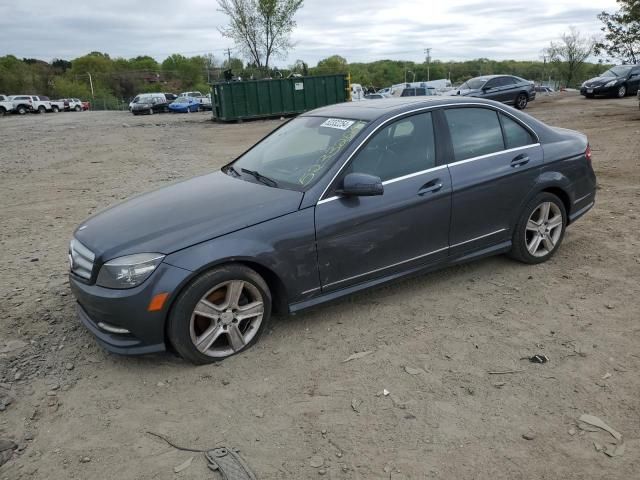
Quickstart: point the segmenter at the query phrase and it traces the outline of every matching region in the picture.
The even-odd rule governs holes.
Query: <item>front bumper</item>
[[[590,95],[596,96],[597,95],[612,95],[616,94],[618,89],[620,85],[616,85],[609,87],[604,87],[604,85],[599,86],[587,86],[581,87],[580,91],[581,95],[585,96]]]
[[[104,348],[114,353],[132,355],[152,353],[166,350],[165,337],[165,324],[169,308],[173,300],[192,272],[166,264],[160,264],[152,276],[136,288],[117,290],[86,284],[73,275],[69,277],[70,287],[78,303],[77,310],[80,320]],[[169,295],[161,310],[151,312],[147,310],[149,303],[154,296],[167,291]],[[112,333],[114,329],[126,329],[129,333]]]

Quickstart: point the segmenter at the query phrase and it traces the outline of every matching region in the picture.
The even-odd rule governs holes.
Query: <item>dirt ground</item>
[[[178,451],[146,431],[161,433],[176,443],[201,450],[222,445],[239,449],[260,480],[283,479],[629,479],[640,477],[640,211],[640,112],[635,98],[587,100],[569,93],[533,101],[527,112],[553,125],[580,130],[590,137],[599,184],[596,208],[569,229],[560,251],[549,263],[526,267],[502,256],[448,269],[352,297],[297,316],[273,319],[272,328],[253,349],[216,365],[194,367],[169,354],[138,358],[119,357],[104,352],[77,320],[67,282],[67,246],[73,230],[88,215],[128,196],[218,168],[279,124],[279,120],[223,125],[212,123],[208,114],[133,116],[125,112],[87,112],[0,118],[0,438],[16,441],[17,448],[0,470],[0,479],[214,479],[201,454]],[[595,447],[611,448],[612,435],[580,429],[581,414],[596,415],[624,436],[624,453],[611,458]],[[548,355],[548,364],[533,364],[524,358],[538,353]],[[371,350],[370,354],[345,363],[350,354]],[[177,474],[173,469],[192,457],[192,464]]]

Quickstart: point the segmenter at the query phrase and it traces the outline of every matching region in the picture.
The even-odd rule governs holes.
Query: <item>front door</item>
[[[357,152],[339,176],[334,185],[339,186],[342,177],[349,173],[365,173],[381,177],[385,191],[381,196],[364,197],[332,197],[332,192],[316,206],[316,232],[320,278],[323,291],[335,290],[396,273],[447,257],[451,198],[451,180],[446,166],[436,166],[436,147],[431,113],[420,113],[400,119],[381,129]]]

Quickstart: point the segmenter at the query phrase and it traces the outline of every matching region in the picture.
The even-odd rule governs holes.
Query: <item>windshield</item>
[[[460,88],[461,90],[472,89],[480,89],[486,83],[487,79],[475,78],[476,79],[471,79],[461,85]]]
[[[269,179],[271,185],[302,191],[319,179],[333,163],[345,148],[362,130],[367,123],[363,121],[321,117],[298,117],[289,122],[259,143],[232,164],[232,168],[224,169],[227,174],[240,175],[250,181],[259,181],[256,175],[246,173],[251,171]]]
[[[179,97],[173,102],[178,103],[188,103],[189,101],[189,99],[188,98],[183,96],[184,97]]]
[[[630,66],[617,66],[608,70],[601,75],[603,77],[623,77],[627,76],[630,71],[632,67]]]

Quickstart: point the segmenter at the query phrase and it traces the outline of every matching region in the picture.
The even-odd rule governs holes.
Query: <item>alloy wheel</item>
[[[618,97],[620,98],[624,98],[626,95],[626,87],[625,85],[621,85],[618,90]]]
[[[190,320],[190,333],[191,341],[198,351],[205,355],[216,358],[224,358],[243,349],[254,337],[257,333],[263,320],[265,309],[263,297],[257,287],[250,283],[242,280],[232,280],[218,284],[207,292],[196,305]]]
[[[563,226],[563,217],[560,209],[554,202],[544,202],[534,209],[527,222],[525,239],[528,252],[533,256],[538,257],[542,257],[547,255],[555,249],[562,234]]]

